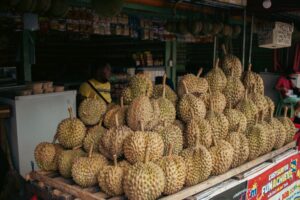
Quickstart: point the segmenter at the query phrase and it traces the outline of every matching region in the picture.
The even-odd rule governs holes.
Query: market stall
[[[280,3],[275,2],[268,15],[261,12],[259,8],[265,4],[242,1],[187,1],[117,0],[111,1],[83,0],[26,0],[10,2],[6,1],[1,2],[0,28],[11,34],[0,34],[3,46],[0,46],[0,70],[0,103],[8,105],[12,115],[2,123],[7,128],[14,173],[21,175],[22,185],[19,189],[28,198],[79,200],[122,199],[257,199],[298,198],[299,166],[299,156],[295,134],[299,131],[292,120],[298,117],[297,101],[285,103],[283,97],[291,98],[299,92],[296,75],[283,77],[295,88],[273,88],[280,73],[287,69],[290,61],[298,62],[298,51],[293,36],[297,34],[298,21],[293,19],[293,14],[284,12],[287,16],[273,14],[273,7],[278,7]],[[282,101],[278,107],[279,93]]]

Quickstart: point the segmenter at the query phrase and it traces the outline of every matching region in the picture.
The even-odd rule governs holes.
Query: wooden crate
[[[127,199],[123,196],[117,197],[108,197],[105,193],[101,192],[98,186],[87,188],[82,188],[74,183],[73,179],[66,179],[62,177],[56,172],[33,171],[29,174],[28,179],[33,183],[37,185],[41,188],[48,188],[48,191],[51,191],[52,195],[57,197],[57,199],[68,200],[74,200],[72,199],[81,200],[103,200],[107,199],[112,200],[123,200]],[[254,160],[248,162],[236,168],[230,170],[222,175],[210,177],[208,180],[194,186],[184,188],[180,191],[174,194],[169,196],[161,197],[162,200],[175,200],[185,199],[201,192],[205,190],[223,182],[233,177],[237,177],[238,178],[240,174],[249,170],[267,161],[272,161],[273,158],[295,147],[297,143],[292,142],[277,150],[273,151]]]

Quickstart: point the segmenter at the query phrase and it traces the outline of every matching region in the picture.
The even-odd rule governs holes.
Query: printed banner
[[[249,180],[248,181],[247,199],[252,200],[265,200],[269,199],[284,200],[292,200],[296,199],[299,192],[300,178],[300,153],[290,157],[282,161],[273,167],[264,172],[256,177]]]

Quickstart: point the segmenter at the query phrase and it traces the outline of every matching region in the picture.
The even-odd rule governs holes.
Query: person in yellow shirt
[[[79,91],[82,97],[87,98],[92,98],[96,97],[103,100],[108,104],[112,102],[111,93],[110,95],[111,89],[111,85],[109,81],[111,74],[111,68],[110,63],[106,62],[104,63],[95,65],[92,71],[93,75],[93,78],[81,84]]]

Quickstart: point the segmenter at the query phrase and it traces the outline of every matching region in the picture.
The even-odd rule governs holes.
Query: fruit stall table
[[[248,162],[236,168],[234,168],[223,174],[218,176],[213,176],[203,182],[193,186],[184,188],[180,191],[172,195],[160,197],[162,200],[197,199],[205,199],[204,194],[210,191],[208,200],[213,197],[216,191],[221,192],[227,189],[228,190],[236,186],[235,183],[241,183],[258,173],[267,169],[271,166],[279,162],[283,159],[293,154],[299,156],[300,161],[300,155],[296,149],[295,151],[296,143],[292,142],[279,149],[273,151],[254,160]],[[70,179],[63,178],[56,172],[33,171],[28,174],[27,179],[35,192],[44,199],[60,199],[69,200],[73,199],[96,200],[100,200],[109,199],[114,200],[127,199],[123,196],[117,197],[110,197],[101,192],[98,186],[83,189],[77,185]]]

